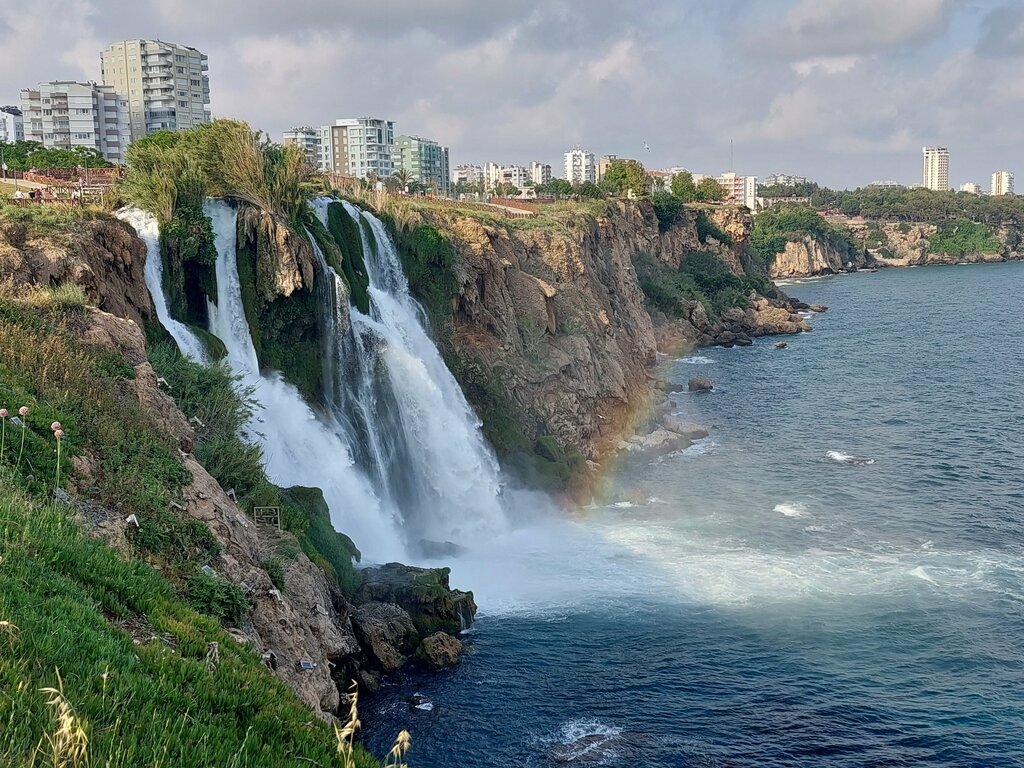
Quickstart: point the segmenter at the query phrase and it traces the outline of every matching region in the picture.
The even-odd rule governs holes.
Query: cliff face
[[[992,230],[992,242],[978,247],[969,247],[952,252],[944,244],[939,225],[927,222],[880,222],[844,219],[843,224],[848,227],[855,238],[864,242],[868,258],[879,266],[912,266],[916,265],[994,262],[1024,259],[1024,249],[1020,248],[1021,232],[1019,227],[1012,225],[999,226]]]
[[[454,304],[454,348],[462,359],[479,360],[534,422],[532,438],[545,433],[593,458],[599,457],[629,421],[631,409],[646,393],[646,369],[655,359],[655,341],[651,321],[632,267],[632,258],[639,250],[658,251],[660,244],[656,227],[638,206],[621,204],[613,215],[596,220],[585,218],[563,228],[511,229],[460,215],[439,222],[455,248],[458,289]]]
[[[139,324],[152,313],[152,305],[143,275],[146,253],[145,245],[128,225],[113,218],[104,217],[83,222],[76,231],[58,236],[54,234],[38,235],[21,223],[9,221],[0,222],[0,280],[10,281],[15,287],[73,284],[81,287],[92,304],[112,314],[130,319]]]
[[[771,279],[779,279],[838,273],[847,270],[847,264],[843,254],[830,245],[810,236],[806,236],[800,240],[787,242],[784,251],[777,254],[770,268]]]

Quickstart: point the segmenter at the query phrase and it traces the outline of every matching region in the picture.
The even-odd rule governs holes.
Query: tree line
[[[47,148],[38,142],[21,140],[12,143],[0,142],[0,155],[10,171],[29,171],[34,168],[38,169],[59,168],[65,169],[111,167],[112,164],[105,160],[100,152],[94,148],[78,146],[65,149]]]

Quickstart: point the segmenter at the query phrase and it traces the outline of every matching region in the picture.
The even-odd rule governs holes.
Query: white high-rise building
[[[160,130],[178,131],[191,129],[212,119],[208,108],[210,100],[207,56],[194,48],[158,40],[129,39],[112,43],[101,54],[102,77],[104,85],[111,86],[128,104],[132,141]]]
[[[24,140],[24,130],[22,114],[22,110],[16,106],[10,105],[8,106],[0,106],[0,142],[11,143]]]
[[[922,187],[937,191],[949,191],[948,175],[949,165],[949,153],[946,147],[933,146],[933,147],[922,147],[923,157],[923,174]]]
[[[309,163],[319,168],[322,154],[320,136],[318,130],[311,127],[293,127],[283,133],[282,140],[282,145],[296,145],[303,149]]]
[[[1007,171],[998,171],[992,174],[991,181],[991,195],[995,196],[1008,195],[1014,194],[1014,174]]]
[[[334,124],[317,129],[320,142],[321,170],[363,179],[371,175],[382,181],[393,175],[394,165],[392,153],[395,141],[393,121],[364,117],[335,120]]]
[[[578,145],[564,154],[564,177],[572,184],[596,181],[596,168],[594,154],[583,150]]]
[[[756,210],[756,176],[742,176],[732,172],[727,172],[713,178],[725,190],[725,201],[731,202],[745,206],[752,211]]]
[[[973,182],[968,182],[960,185],[960,191],[965,192],[971,194],[982,194],[982,189],[981,185]]]
[[[130,140],[130,131],[127,101],[111,87],[90,82],[54,81],[21,91],[21,108],[25,139],[40,143],[46,148],[69,149],[76,147],[88,147],[98,150],[107,161],[118,164],[124,162],[124,153]]]
[[[483,179],[485,191],[492,191],[502,180],[502,165],[492,162],[487,162],[483,167]]]
[[[530,176],[531,180],[535,186],[546,184],[552,180],[552,170],[551,165],[533,160],[530,165]]]

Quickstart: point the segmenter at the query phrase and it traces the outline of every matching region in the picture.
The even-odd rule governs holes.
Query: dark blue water
[[[799,284],[786,289],[805,301],[827,303],[830,312],[811,319],[815,332],[788,338],[789,349],[775,351],[767,338],[749,349],[705,350],[684,361],[664,361],[665,374],[676,380],[707,374],[716,385],[713,394],[674,396],[677,413],[711,428],[712,437],[688,450],[611,476],[608,503],[568,523],[524,531],[474,562],[456,565],[452,579],[477,590],[482,613],[461,668],[436,676],[413,676],[367,704],[368,742],[382,753],[399,727],[412,731],[414,768],[506,766],[1024,766],[1024,323],[1024,264],[894,270]],[[413,709],[406,701],[414,691],[426,695],[434,709]]]

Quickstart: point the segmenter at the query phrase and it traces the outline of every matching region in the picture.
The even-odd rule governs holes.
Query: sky
[[[396,132],[429,137],[449,146],[452,164],[550,162],[559,176],[563,152],[577,144],[592,152],[638,158],[649,168],[681,166],[706,174],[729,170],[732,142],[735,172],[763,176],[776,171],[801,175],[834,187],[855,187],[876,180],[921,181],[921,146],[939,144],[950,148],[950,184],[977,181],[987,188],[992,171],[1024,171],[1024,0],[373,0],[31,0],[0,3],[0,103],[17,103],[19,89],[51,79],[100,79],[99,53],[109,42],[129,38],[158,38],[197,47],[209,56],[212,112],[216,116],[242,118],[276,138],[291,125],[321,125],[343,117],[372,116],[395,120]]]

